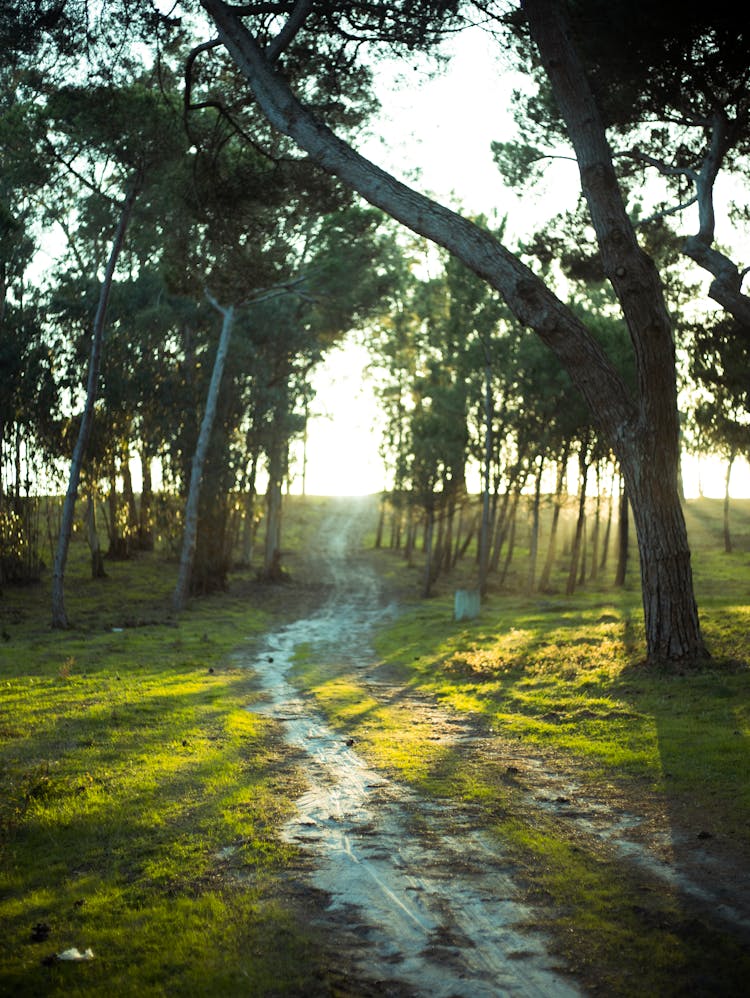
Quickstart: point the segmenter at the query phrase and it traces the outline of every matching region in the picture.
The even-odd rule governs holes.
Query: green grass
[[[294,753],[285,746],[275,724],[245,709],[258,697],[251,672],[237,666],[231,652],[268,628],[281,612],[279,593],[254,585],[250,573],[234,575],[228,592],[192,602],[188,612],[174,619],[169,604],[177,568],[153,554],[107,565],[107,579],[89,579],[85,551],[74,543],[67,575],[66,604],[73,626],[64,632],[50,630],[49,583],[4,591],[0,603],[5,640],[0,646],[0,994],[19,995],[262,995],[327,994],[324,948],[285,886],[301,860],[278,834],[303,789]],[[70,948],[92,949],[95,959],[82,963],[48,962],[45,958]],[[41,922],[50,928],[47,939],[33,942],[33,928]]]
[[[295,859],[278,838],[278,826],[291,812],[293,797],[300,789],[293,762],[271,724],[245,709],[255,696],[249,675],[206,654],[214,666],[166,662],[63,676],[34,676],[5,680],[2,770],[3,887],[0,914],[4,928],[0,954],[5,994],[64,993],[74,980],[79,993],[95,993],[108,986],[120,994],[202,994],[232,994],[237,987],[250,994],[282,993],[300,976],[300,960],[311,945],[290,914],[273,900],[274,877]],[[97,959],[83,968],[41,966],[40,956],[72,947],[92,947]],[[30,943],[30,930],[41,921],[52,928],[47,944]]]
[[[750,967],[746,947],[731,935],[689,916],[678,895],[655,884],[646,886],[601,846],[527,804],[506,772],[516,751],[533,754],[595,793],[614,788],[628,806],[663,813],[665,823],[713,836],[740,861],[750,853],[750,683],[748,656],[750,569],[747,502],[735,513],[737,550],[729,556],[722,552],[720,504],[703,501],[687,505],[697,589],[705,634],[714,657],[702,670],[683,673],[645,668],[640,597],[632,571],[628,586],[618,591],[604,580],[564,597],[564,564],[559,568],[556,593],[520,597],[508,588],[491,591],[478,620],[456,623],[453,618],[453,590],[472,583],[465,566],[438,584],[434,598],[412,602],[376,640],[377,663],[367,672],[441,705],[449,716],[465,719],[492,733],[493,749],[486,755],[443,747],[407,699],[379,704],[358,674],[301,654],[296,667],[297,682],[313,694],[331,723],[350,736],[372,761],[427,793],[476,806],[525,871],[530,895],[545,898],[554,914],[549,926],[568,963],[606,994],[740,994]],[[418,586],[419,567],[408,568],[399,553],[380,551],[376,557],[403,592]],[[522,579],[524,548],[515,555]]]
[[[315,603],[319,581],[300,556],[314,541],[327,502],[316,499],[287,504],[284,561],[294,587],[259,588],[250,573],[233,573],[228,591],[195,602],[177,619],[169,608],[177,568],[154,554],[107,565],[108,579],[89,580],[84,547],[73,544],[65,600],[73,627],[61,633],[50,630],[49,583],[4,591],[0,602],[0,764],[0,994],[43,995],[338,995],[336,957],[315,933],[294,889],[302,860],[278,835],[302,788],[297,760],[272,723],[244,709],[258,696],[252,677],[231,654],[282,618],[287,597]],[[750,674],[747,670],[750,578],[750,504],[734,503],[735,553],[721,551],[721,504],[705,500],[687,506],[702,624],[715,659],[703,670],[680,675],[643,669],[642,612],[633,567],[625,590],[614,590],[605,578],[565,598],[563,557],[550,594],[519,596],[525,553],[523,535],[514,558],[517,576],[491,592],[477,621],[453,621],[453,589],[471,582],[472,557],[439,583],[434,599],[415,600],[422,568],[418,552],[410,569],[394,551],[369,552],[390,586],[408,597],[400,617],[378,636],[374,672],[490,735],[489,752],[466,751],[440,739],[407,697],[381,701],[346,664],[316,660],[312,649],[299,649],[296,680],[373,763],[446,803],[466,804],[518,863],[529,898],[543,901],[547,928],[566,961],[597,992],[615,995],[739,995],[750,972],[746,947],[686,910],[680,897],[628,872],[607,850],[524,800],[508,770],[508,749],[538,756],[596,790],[608,789],[662,811],[666,824],[688,822],[742,856],[750,852]],[[42,958],[73,946],[95,952],[91,963],[46,965]],[[45,942],[32,942],[33,927],[43,921],[51,930]]]

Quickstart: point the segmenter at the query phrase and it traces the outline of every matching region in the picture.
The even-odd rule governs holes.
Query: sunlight
[[[383,423],[374,391],[366,370],[369,359],[367,348],[349,339],[328,354],[312,379],[315,395],[308,425],[304,490],[307,495],[367,495],[381,491],[385,485],[385,472],[378,452]],[[297,441],[292,447],[292,470],[294,477],[290,492],[297,494],[303,492],[303,465],[305,448],[302,441]]]
[[[366,347],[350,338],[331,351],[311,379],[316,393],[309,420],[307,442],[307,456],[304,490],[307,495],[356,496],[378,493],[389,484],[379,450],[384,423],[367,369],[369,359]],[[726,461],[715,455],[698,457],[683,454],[682,464],[685,498],[692,499],[702,495],[708,498],[724,498]],[[750,464],[742,458],[736,460],[731,476],[730,495],[733,499],[750,498]],[[301,494],[303,490],[303,457],[305,450],[302,440],[292,446],[292,494]],[[478,469],[470,467],[467,481],[470,491],[478,493],[481,487]],[[571,487],[575,487],[575,462],[571,462]]]

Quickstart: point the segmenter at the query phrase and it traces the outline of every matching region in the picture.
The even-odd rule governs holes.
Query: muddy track
[[[322,580],[331,590],[322,608],[266,636],[263,648],[243,663],[257,671],[264,698],[251,708],[282,723],[287,741],[299,750],[308,790],[298,802],[298,813],[283,831],[288,840],[302,847],[309,860],[309,885],[328,901],[321,917],[342,952],[342,960],[356,978],[372,985],[350,993],[439,998],[513,996],[553,998],[584,993],[574,976],[551,952],[549,942],[537,928],[539,912],[525,902],[521,878],[498,841],[482,830],[482,815],[422,798],[407,787],[372,769],[315,711],[313,705],[287,681],[286,674],[298,645],[312,646],[316,660],[325,661],[326,650],[362,672],[362,680],[376,699],[404,698],[404,690],[372,677],[374,658],[370,642],[375,629],[396,612],[385,600],[381,581],[367,564],[354,556],[361,520],[352,504],[342,504],[319,533],[316,558]],[[611,786],[598,795],[576,779],[575,773],[554,771],[543,759],[531,756],[517,743],[506,743],[464,718],[447,715],[437,704],[411,697],[414,717],[427,722],[451,745],[462,743],[468,752],[499,753],[527,808],[541,810],[639,869],[648,878],[677,889],[718,918],[750,929],[750,888],[705,849],[692,847],[684,869],[674,865],[674,844],[653,815],[634,811]]]

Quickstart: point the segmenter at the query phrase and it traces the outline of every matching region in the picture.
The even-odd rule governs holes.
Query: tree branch
[[[620,440],[634,428],[635,412],[625,385],[601,346],[582,324],[545,284],[492,234],[466,218],[408,187],[355,151],[316,118],[294,97],[286,80],[272,70],[259,45],[232,8],[219,0],[201,0],[202,5],[214,22],[227,49],[247,79],[262,110],[275,128],[294,139],[307,153],[311,161],[342,180],[372,204],[380,208],[412,230],[449,250],[502,295],[520,322],[533,328],[555,353],[595,412],[599,413],[600,423],[612,440]]]
[[[270,63],[275,62],[292,41],[300,30],[312,6],[313,0],[298,0],[293,10],[281,31],[271,42],[266,49],[266,55]]]

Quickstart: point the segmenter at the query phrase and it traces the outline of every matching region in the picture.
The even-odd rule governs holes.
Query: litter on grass
[[[94,955],[92,949],[88,948],[82,952],[74,947],[57,954],[57,959],[61,961],[79,962],[83,961],[94,960]]]

